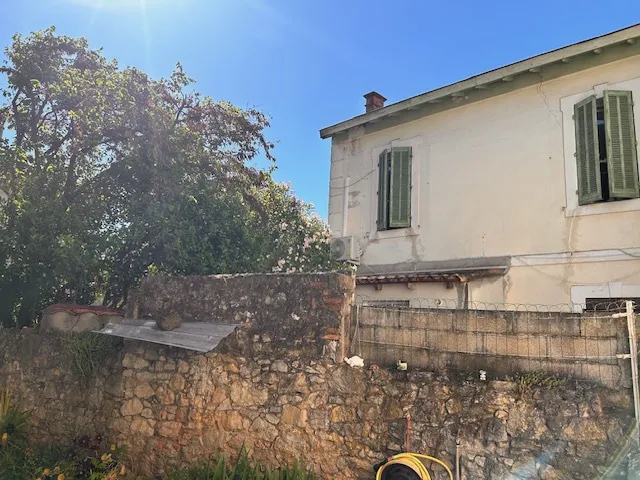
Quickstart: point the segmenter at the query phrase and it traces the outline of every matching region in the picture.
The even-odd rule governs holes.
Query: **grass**
[[[548,374],[544,372],[524,372],[516,374],[514,377],[506,377],[507,381],[515,382],[517,385],[517,389],[521,399],[531,393],[532,388],[544,388],[549,389],[561,386],[567,382],[567,378],[560,378],[554,375]]]
[[[64,345],[67,353],[71,359],[73,371],[83,379],[87,379],[93,376],[97,369],[102,366],[105,362],[114,352],[118,350],[121,344],[121,340],[111,336],[98,334],[90,332],[83,332],[79,333],[72,333],[65,337]]]
[[[169,480],[313,480],[316,478],[312,471],[308,469],[300,462],[294,461],[293,465],[277,469],[273,469],[252,462],[249,457],[247,451],[243,447],[235,463],[229,463],[223,455],[216,460],[206,463],[202,466],[188,469],[183,469],[175,471],[169,476]]]

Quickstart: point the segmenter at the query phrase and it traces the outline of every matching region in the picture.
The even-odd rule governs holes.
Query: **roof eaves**
[[[567,60],[578,55],[590,52],[598,53],[604,48],[625,42],[631,43],[640,36],[640,23],[620,30],[545,53],[499,68],[469,78],[404,100],[387,106],[375,111],[363,114],[320,130],[320,137],[324,139],[335,135],[351,128],[379,120],[385,117],[394,116],[404,111],[417,108],[427,103],[434,102],[443,98],[462,93],[466,90],[478,88],[499,81],[510,81],[515,76],[523,73],[534,72],[547,65]]]

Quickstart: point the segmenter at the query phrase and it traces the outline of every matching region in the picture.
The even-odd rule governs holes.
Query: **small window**
[[[601,99],[591,96],[574,106],[574,113],[576,144],[576,156],[578,175],[578,196],[580,205],[640,197],[637,161],[637,150],[634,121],[632,95],[630,91],[605,91]]]
[[[379,156],[378,210],[377,223],[378,230],[387,230],[397,228],[405,228],[411,226],[411,169],[412,155],[410,147],[385,149]]]

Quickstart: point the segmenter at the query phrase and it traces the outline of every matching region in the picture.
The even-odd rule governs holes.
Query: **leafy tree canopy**
[[[274,166],[273,144],[264,137],[269,119],[255,108],[243,109],[199,94],[179,63],[169,78],[154,80],[136,68],[122,68],[115,61],[106,59],[100,50],[92,50],[85,39],[57,35],[53,27],[27,36],[15,35],[0,70],[7,80],[0,109],[0,187],[9,197],[0,203],[0,322],[6,325],[28,325],[48,303],[67,300],[83,303],[99,301],[112,306],[121,306],[142,276],[152,273],[183,275],[252,272],[323,270],[331,268],[327,227],[286,185],[277,183],[270,177]],[[252,162],[258,156],[266,157],[272,167],[259,170]]]

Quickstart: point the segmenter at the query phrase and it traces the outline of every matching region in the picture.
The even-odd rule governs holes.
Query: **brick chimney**
[[[386,100],[386,98],[377,92],[373,91],[364,95],[366,102],[365,106],[366,108],[366,113],[374,111],[384,107],[384,103]]]

